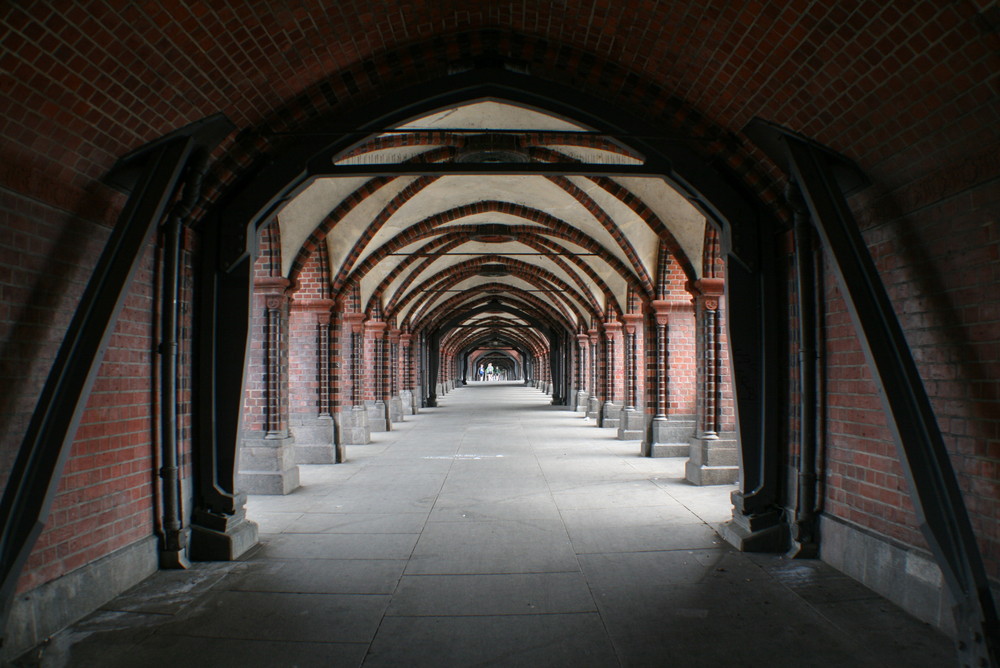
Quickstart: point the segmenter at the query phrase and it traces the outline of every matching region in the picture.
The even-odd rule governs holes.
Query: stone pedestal
[[[366,408],[368,415],[368,424],[370,432],[383,432],[388,431],[387,412],[385,403],[380,400],[366,402]]]
[[[631,441],[634,440],[642,440],[646,434],[646,421],[644,413],[634,408],[623,408],[620,412],[618,431],[618,439]]]
[[[734,484],[738,481],[739,473],[737,443],[736,438],[703,437],[691,439],[690,444],[690,458],[686,465],[686,479],[694,485],[703,485]]]
[[[413,415],[419,413],[419,408],[418,401],[414,394],[409,390],[402,390],[400,393],[400,397],[403,415]]]
[[[403,404],[400,396],[396,395],[396,396],[391,397],[388,406],[389,422],[402,422],[404,413]]]
[[[694,416],[686,417],[653,418],[650,431],[651,437],[651,457],[688,457],[691,449],[691,441],[696,428],[696,421]]]
[[[296,421],[293,417],[291,430],[294,438],[295,450],[295,460],[297,464],[331,464],[337,461],[334,442],[334,424],[331,416],[322,416]]]
[[[342,410],[340,414],[341,445],[363,445],[371,442],[371,434],[368,423],[368,412],[362,405],[357,407],[348,407]]]
[[[241,492],[237,494],[234,500],[236,512],[231,515],[216,513],[205,510],[197,510],[193,513],[189,549],[191,559],[199,561],[231,561],[240,557],[258,542],[258,524],[246,519],[245,511],[246,495]]]
[[[587,407],[587,413],[586,417],[595,421],[599,426],[601,415],[601,409],[602,405],[597,397],[592,396],[588,398]]]
[[[241,445],[237,481],[237,488],[249,494],[278,495],[288,494],[299,486],[299,469],[296,463],[296,455],[294,447],[294,438],[282,437],[255,439],[244,439]]]
[[[599,427],[605,428],[618,429],[621,422],[621,411],[623,407],[621,403],[605,402],[601,409],[602,418],[601,416]]]
[[[719,533],[724,540],[738,550],[749,552],[783,552],[788,548],[789,542],[788,528],[779,509],[756,513],[743,512],[740,493],[733,493],[732,498],[734,504],[733,519],[720,526]]]
[[[581,390],[576,393],[575,398],[574,411],[586,413],[589,408],[589,394],[586,392]]]

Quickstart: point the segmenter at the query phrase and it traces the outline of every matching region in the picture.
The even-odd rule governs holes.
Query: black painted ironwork
[[[801,190],[820,237],[832,256],[837,279],[886,413],[922,532],[943,574],[949,592],[953,600],[960,663],[971,666],[1000,666],[1000,624],[981,556],[958,482],[927,394],[891,302],[845,198],[845,185],[863,183],[863,176],[848,160],[790,131],[758,120],[752,128],[779,165],[786,168]]]
[[[105,350],[145,249],[171,200],[175,195],[189,159],[196,149],[213,147],[232,131],[232,124],[220,114],[186,126],[123,157],[107,179],[116,187],[132,191],[108,240],[79,303],[41,393],[0,502],[0,623],[5,625],[15,593],[18,577],[43,527],[53,501],[90,390],[96,378]]]

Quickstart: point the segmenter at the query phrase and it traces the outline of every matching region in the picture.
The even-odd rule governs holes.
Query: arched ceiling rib
[[[523,174],[347,177],[319,177],[279,211],[283,273],[291,279],[325,238],[332,293],[358,289],[362,307],[411,330],[441,326],[458,313],[460,333],[448,334],[448,341],[472,346],[488,339],[547,345],[520,314],[569,330],[584,330],[608,315],[626,311],[630,291],[647,300],[655,297],[662,247],[692,279],[698,278],[705,228],[705,218],[662,178],[546,175],[530,173],[530,163]],[[620,141],[566,118],[495,99],[484,99],[444,108],[361,139],[334,159],[338,165],[487,162],[639,165],[645,159]],[[493,303],[505,306],[497,311],[480,310]]]

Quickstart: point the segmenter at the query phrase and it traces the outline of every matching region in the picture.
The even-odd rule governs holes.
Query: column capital
[[[291,284],[290,280],[284,277],[263,277],[254,279],[254,290],[261,294],[281,294],[285,292]]]
[[[725,279],[717,278],[703,278],[694,282],[693,287],[696,292],[701,296],[708,297],[719,297],[723,295],[725,290]]]
[[[350,326],[352,333],[361,334],[364,328],[365,315],[361,313],[344,313],[342,316],[344,323]]]
[[[397,328],[390,328],[388,332],[388,336],[390,343],[395,344],[399,344],[401,336],[401,331]]]
[[[606,338],[610,339],[614,336],[616,332],[620,333],[623,327],[622,323],[618,321],[607,321],[603,323],[604,334]]]
[[[628,334],[633,335],[636,333],[638,327],[640,327],[644,320],[644,316],[640,313],[628,313],[623,315],[624,327]]]
[[[587,334],[590,341],[592,345],[596,345],[599,340],[600,331],[596,328],[588,330]]]
[[[692,301],[684,300],[653,300],[651,305],[656,321],[659,325],[665,325],[669,324],[670,318],[676,314],[684,314],[685,315],[693,313]]]
[[[400,342],[404,347],[409,348],[412,342],[413,338],[413,334],[408,332],[400,334]]]
[[[386,331],[388,327],[388,323],[378,320],[368,320],[365,324],[365,331],[371,331],[377,338],[382,333]]]
[[[584,333],[580,333],[576,336],[578,343],[581,347],[589,344],[591,340],[590,336]]]

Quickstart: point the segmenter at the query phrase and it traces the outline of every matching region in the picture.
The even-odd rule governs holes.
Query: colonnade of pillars
[[[427,378],[428,340],[379,319],[338,309],[331,300],[288,299],[286,280],[258,280],[257,321],[261,326],[253,337],[245,424],[240,463],[240,486],[250,493],[286,493],[298,485],[297,464],[335,463],[344,460],[344,445],[370,443],[372,432],[392,430],[392,425],[417,412],[427,394],[444,395],[461,382],[467,372],[459,367],[469,359],[451,350],[439,350],[438,378]],[[605,320],[567,339],[566,364],[552,365],[557,350],[536,351],[522,363],[526,381],[557,399],[558,383],[570,386],[569,396],[558,399],[600,428],[616,429],[619,439],[640,441],[643,454],[654,457],[687,456],[687,478],[695,484],[734,483],[738,472],[735,426],[720,305],[722,279],[698,280],[693,301],[652,301],[645,310]],[[565,367],[566,378],[552,377]]]

